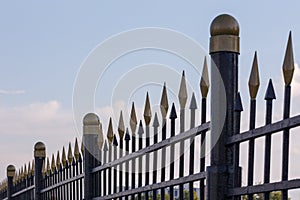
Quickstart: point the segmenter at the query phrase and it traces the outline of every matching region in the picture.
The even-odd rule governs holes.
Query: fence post
[[[10,200],[12,199],[12,193],[13,183],[13,179],[15,175],[15,167],[13,165],[9,165],[7,168],[7,199]]]
[[[226,146],[226,139],[231,135],[233,135],[235,123],[234,116],[234,103],[238,89],[238,67],[239,45],[239,24],[231,15],[223,14],[216,17],[211,24],[210,30],[211,36],[210,40],[211,70],[211,83],[212,87],[211,94],[211,141],[212,145],[211,158],[211,166],[207,168],[208,173],[207,182],[207,192],[208,200],[221,200],[226,199],[226,195],[228,188],[232,187],[233,179],[233,150]]]
[[[100,123],[99,119],[97,115],[93,113],[87,113],[83,119],[83,131],[84,153],[84,200],[88,200],[92,199],[93,196],[95,191],[93,191],[94,185],[93,178],[91,172],[94,166],[95,157],[94,157],[96,149],[98,150],[98,146],[97,142],[98,134],[100,134]]]
[[[34,160],[35,164],[34,169],[34,175],[35,191],[35,195],[34,199],[36,200],[40,200],[41,198],[41,194],[40,192],[42,188],[42,181],[43,177],[42,174],[43,162],[45,161],[46,153],[46,149],[44,143],[40,142],[37,142],[34,147]]]

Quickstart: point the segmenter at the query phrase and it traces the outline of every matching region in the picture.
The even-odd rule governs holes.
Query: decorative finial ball
[[[46,149],[45,144],[42,142],[37,142],[34,147],[35,150],[37,151],[41,151]]]
[[[15,174],[15,167],[13,165],[9,165],[8,167],[7,165],[7,176],[9,177],[13,177]]]
[[[99,125],[100,123],[99,118],[96,114],[92,113],[89,113],[85,115],[83,119],[83,125]]]
[[[236,19],[230,15],[226,14],[222,14],[218,16],[212,21],[210,28],[210,32],[211,36],[222,35],[230,35],[239,36],[239,25]]]

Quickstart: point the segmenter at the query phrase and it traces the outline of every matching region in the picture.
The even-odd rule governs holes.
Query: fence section
[[[146,96],[143,119],[138,120],[134,102],[129,117],[129,124],[124,123],[123,113],[121,110],[118,124],[114,125],[111,118],[105,137],[99,118],[95,113],[88,113],[83,120],[83,144],[80,151],[77,139],[73,150],[69,144],[67,156],[64,147],[61,155],[58,151],[56,157],[52,155],[51,164],[45,153],[46,149],[44,143],[38,142],[34,147],[34,161],[17,172],[13,166],[7,166],[7,179],[0,184],[0,199],[7,199],[126,199],[193,199],[197,198],[213,200],[218,199],[257,199],[258,194],[268,200],[274,191],[280,191],[281,199],[288,200],[288,190],[300,187],[300,179],[289,180],[290,129],[300,126],[300,115],[290,118],[291,85],[294,69],[294,64],[291,32],[289,37],[283,65],[283,72],[285,85],[284,92],[283,119],[272,124],[273,102],[276,98],[272,80],[269,81],[265,97],[266,106],[265,125],[261,127],[256,127],[256,98],[260,85],[260,81],[257,54],[255,53],[249,80],[250,106],[249,131],[241,133],[241,113],[243,109],[242,100],[238,90],[239,25],[236,20],[228,15],[220,15],[211,23],[210,54],[212,59],[211,68],[211,122],[207,122],[207,97],[210,87],[207,62],[205,58],[200,83],[202,98],[198,103],[195,94],[187,91],[185,74],[183,71],[178,92],[178,105],[176,110],[176,102],[169,104],[166,84],[163,85],[159,113],[153,113],[148,92]],[[282,149],[281,182],[270,182],[271,172],[272,134],[282,132]],[[260,137],[265,137],[264,154],[264,181],[260,184],[254,185],[255,156],[255,141]],[[240,145],[244,142],[248,142],[248,160],[246,169],[240,168]],[[241,186],[242,170],[246,170],[247,176],[247,186]],[[207,166],[206,147],[210,147],[210,162]],[[200,122],[196,121],[196,111],[199,107],[200,113]],[[185,120],[189,120],[190,127],[185,127]],[[191,100],[187,106],[188,95]],[[195,167],[197,159],[200,166]],[[210,136],[210,144],[206,142]]]

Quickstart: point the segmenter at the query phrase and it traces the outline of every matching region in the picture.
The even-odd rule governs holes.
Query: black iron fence
[[[254,59],[249,80],[250,104],[250,116],[249,131],[240,133],[242,102],[238,89],[239,26],[235,19],[228,15],[219,15],[212,23],[211,28],[210,51],[212,62],[216,67],[211,67],[211,122],[206,122],[207,112],[207,97],[210,86],[206,59],[204,59],[203,71],[200,80],[201,102],[197,102],[196,96],[192,92],[190,104],[187,106],[188,95],[184,71],[178,92],[179,106],[178,113],[175,102],[169,107],[166,83],[163,87],[159,113],[152,114],[150,100],[147,92],[146,98],[143,119],[138,122],[133,102],[128,125],[124,124],[122,111],[117,126],[117,131],[113,130],[114,123],[110,120],[106,136],[104,140],[102,126],[97,115],[93,113],[87,114],[83,120],[83,143],[80,150],[76,139],[73,152],[70,144],[67,155],[64,148],[55,158],[52,154],[51,165],[48,157],[46,160],[45,145],[39,141],[34,147],[34,161],[26,165],[17,172],[11,164],[7,169],[7,178],[0,184],[0,199],[7,199],[112,199],[193,199],[197,198],[214,200],[221,199],[254,199],[254,194],[263,193],[264,199],[269,199],[272,191],[280,191],[282,200],[288,200],[288,190],[300,187],[300,179],[289,180],[289,143],[290,129],[300,126],[300,116],[290,117],[291,85],[294,68],[292,41],[291,33],[289,37],[283,67],[285,86],[284,92],[283,119],[272,124],[272,109],[273,101],[276,97],[271,79],[265,95],[266,106],[265,125],[261,127],[256,127],[256,98],[260,83],[257,56],[255,52]],[[281,182],[270,182],[272,134],[282,132],[282,166]],[[263,183],[254,185],[255,139],[265,137],[264,166],[264,178]],[[240,165],[240,143],[248,143],[247,186],[241,186],[242,172]],[[207,147],[211,148],[210,159],[205,156]],[[196,111],[200,108],[200,121],[196,120]],[[190,126],[185,128],[185,123],[188,118]],[[225,110],[224,119],[222,120],[221,110]],[[199,166],[195,167],[195,160],[199,161]],[[188,143],[188,150],[184,147]]]

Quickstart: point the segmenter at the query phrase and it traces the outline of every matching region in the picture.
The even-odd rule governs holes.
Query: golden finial
[[[110,118],[109,123],[107,134],[107,138],[109,142],[109,144],[112,144],[114,135],[113,132],[112,122],[112,118]]]
[[[62,163],[63,167],[66,167],[67,161],[65,150],[64,146],[63,148],[62,153]]]
[[[78,159],[79,161],[79,155],[80,153],[77,139],[76,137],[75,142],[74,152],[74,156],[77,162]]]
[[[294,62],[293,51],[292,38],[292,34],[290,30],[288,41],[286,50],[285,55],[285,56],[282,69],[283,69],[283,72],[285,84],[286,86],[291,84],[292,78],[293,78],[294,68]]]
[[[69,143],[68,152],[68,163],[71,165],[72,164],[73,156],[72,152],[71,143]]]
[[[124,136],[125,128],[123,116],[122,111],[121,110],[120,114],[118,127],[118,131],[120,140],[122,140]],[[102,142],[103,144],[103,141]]]
[[[250,95],[251,99],[255,99],[257,95],[258,90],[260,85],[259,71],[258,69],[257,52],[255,52],[251,72],[248,83]]]
[[[149,126],[151,119],[152,116],[150,103],[149,96],[148,92],[147,91],[145,103],[144,114],[144,118],[146,126]]]
[[[20,169],[20,179],[23,180],[24,176],[23,165]]]
[[[163,118],[167,118],[166,117],[168,110],[168,99],[167,94],[166,83],[164,83],[162,94],[161,99],[160,106],[161,114]]]
[[[54,154],[52,154],[51,168],[53,174],[55,172],[56,168],[56,164],[54,156]]]
[[[49,157],[47,157],[47,175],[50,175],[51,172],[50,165]]]
[[[102,150],[103,143],[104,141],[103,134],[102,123],[100,123],[99,126],[99,130],[97,140],[99,150]]]
[[[178,97],[181,109],[184,109],[187,101],[188,96],[187,95],[187,89],[186,84],[185,73],[183,70],[181,80],[180,87],[178,95]]]
[[[135,135],[136,130],[137,126],[137,120],[135,108],[134,102],[132,102],[132,106],[130,116],[130,125],[132,133],[132,135]]]
[[[46,169],[45,164],[45,160],[43,160],[42,169],[42,176],[45,177],[46,175]]]
[[[202,96],[202,98],[206,98],[209,90],[210,85],[209,80],[208,70],[206,57],[204,57],[204,62],[203,67],[202,74],[200,82],[200,88]]]
[[[56,164],[57,170],[59,170],[61,166],[60,155],[59,151],[57,151]]]

